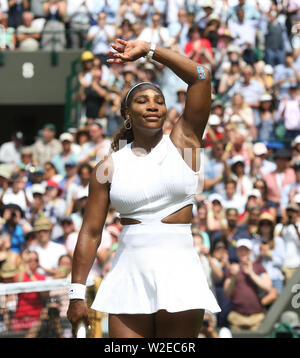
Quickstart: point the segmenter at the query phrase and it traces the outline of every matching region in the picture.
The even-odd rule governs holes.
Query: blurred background
[[[161,86],[168,109],[163,132],[168,135],[184,109],[187,85],[161,64],[143,58],[133,63],[109,65],[106,53],[114,39],[153,41],[160,45],[183,54],[210,70],[212,83],[212,107],[207,127],[203,137],[204,159],[204,191],[197,194],[192,225],[194,244],[206,273],[208,281],[223,311],[216,316],[207,311],[200,337],[299,337],[300,241],[300,1],[294,0],[0,0],[0,280],[0,337],[71,337],[70,326],[66,318],[68,302],[67,290],[72,264],[72,259],[87,199],[89,177],[96,163],[110,153],[113,138],[124,125],[119,106],[128,90],[138,82],[150,81]],[[109,272],[122,228],[119,215],[111,205],[107,218],[96,260],[90,273],[87,300],[90,304],[104,276]],[[92,325],[89,337],[107,337],[107,315],[90,310]]]

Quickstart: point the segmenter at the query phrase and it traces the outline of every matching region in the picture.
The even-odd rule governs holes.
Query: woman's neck
[[[148,153],[159,143],[162,138],[163,134],[162,130],[159,131],[154,133],[146,133],[148,134],[141,133],[137,133],[139,134],[134,133],[134,140],[132,143],[131,147],[134,148],[142,148]]]

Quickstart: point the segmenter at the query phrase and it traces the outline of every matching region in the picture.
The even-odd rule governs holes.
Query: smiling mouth
[[[151,116],[147,115],[149,116],[144,116],[145,119],[151,121],[156,121],[160,119],[160,116],[154,115],[149,115]]]

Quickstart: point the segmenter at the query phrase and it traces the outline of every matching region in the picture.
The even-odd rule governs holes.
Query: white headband
[[[148,84],[153,85],[153,83],[149,82],[141,82],[137,84],[130,89],[127,93],[125,99],[125,104],[127,108],[127,104],[128,98],[131,92],[137,87],[144,84]]]

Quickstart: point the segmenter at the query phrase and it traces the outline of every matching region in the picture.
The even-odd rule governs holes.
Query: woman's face
[[[133,127],[142,130],[146,129],[153,130],[161,129],[164,123],[167,114],[167,110],[164,98],[159,92],[152,89],[147,89],[138,92],[134,94],[130,104],[129,103],[129,108],[126,109],[126,119],[130,117]]]

